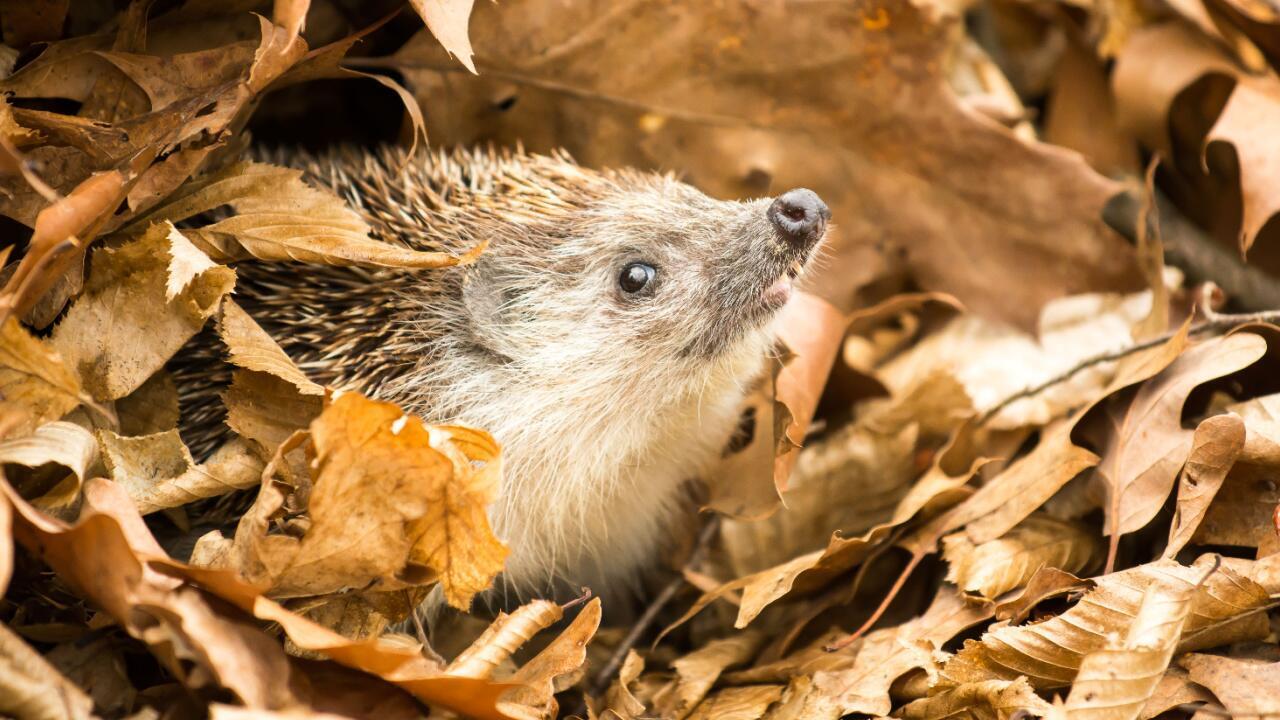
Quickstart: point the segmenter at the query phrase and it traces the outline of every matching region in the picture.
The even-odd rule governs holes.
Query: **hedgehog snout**
[[[831,215],[829,208],[815,192],[802,188],[796,188],[788,191],[777,197],[767,210],[767,215],[779,239],[795,251],[805,253],[822,238]]]

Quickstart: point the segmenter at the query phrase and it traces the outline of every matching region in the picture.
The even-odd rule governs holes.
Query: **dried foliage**
[[[1280,147],[1280,9],[1236,0],[990,3],[889,0],[695,3],[583,0],[174,1],[33,0],[0,4],[0,593],[0,715],[22,718],[650,718],[1135,718],[1280,715],[1280,488]],[[720,517],[695,537],[673,521],[670,548],[654,548],[656,589],[631,608],[624,597],[517,600],[494,588],[511,548],[492,530],[488,509],[503,491],[501,444],[484,429],[432,423],[356,392],[327,386],[237,300],[237,264],[251,261],[294,273],[319,265],[432,272],[475,260],[486,242],[460,255],[380,239],[355,200],[378,187],[320,188],[253,143],[357,144],[378,138],[418,148],[489,142],[571,152],[586,166],[675,170],[713,196],[746,197],[811,186],[831,203],[836,229],[819,269],[779,318],[779,360],[753,382],[746,422],[699,495]],[[183,377],[172,365],[185,346],[218,343],[226,437],[215,449],[184,441],[189,395],[215,379]],[[400,224],[449,212],[405,208]]]

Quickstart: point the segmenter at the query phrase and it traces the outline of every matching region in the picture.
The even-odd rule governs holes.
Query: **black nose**
[[[767,211],[769,218],[782,240],[799,251],[809,248],[823,236],[830,214],[828,207],[817,194],[810,190],[800,188],[790,190],[776,198]]]

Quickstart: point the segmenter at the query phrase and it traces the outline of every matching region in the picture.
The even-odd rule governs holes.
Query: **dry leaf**
[[[1280,121],[1280,83],[1273,78],[1250,78],[1237,83],[1220,115],[1207,137],[1206,153],[1228,148],[1234,151],[1242,204],[1239,229],[1239,244],[1242,255],[1248,252],[1264,227],[1280,210],[1280,193],[1275,189],[1280,180],[1280,152],[1269,142],[1270,132]]]
[[[254,441],[272,454],[293,432],[307,427],[322,412],[322,398],[303,394],[295,384],[267,373],[239,369],[233,375],[231,385],[222,395],[227,411],[227,425],[242,437]]]
[[[1148,588],[1155,582],[1195,585],[1205,573],[1202,568],[1182,566],[1167,559],[1097,577],[1097,587],[1082,597],[1074,606],[1059,616],[1027,626],[994,625],[979,641],[970,641],[941,668],[938,688],[945,688],[992,679],[1013,680],[1024,674],[1038,690],[1070,685],[1084,657],[1105,648],[1109,637],[1119,622],[1132,625]],[[1263,609],[1271,606],[1268,594],[1261,586],[1223,566],[1192,594],[1191,609],[1177,649],[1185,651],[1261,637],[1268,631]]]
[[[21,326],[16,318],[11,317],[0,326],[0,395],[5,401],[0,409],[0,438],[22,437],[31,434],[42,423],[60,418],[80,404],[82,393],[79,377],[47,343],[34,337]]]
[[[1157,578],[1145,590],[1136,614],[1121,640],[1109,640],[1104,648],[1090,653],[1083,658],[1065,704],[1066,718],[1096,718],[1100,720],[1135,720],[1151,698],[1165,673],[1191,610],[1193,594],[1198,587],[1180,579],[1169,581]]]
[[[86,720],[93,717],[93,700],[64,676],[4,624],[0,624],[0,712],[7,716],[45,720]]]
[[[256,505],[248,512],[227,549],[246,578],[269,585],[279,597],[315,595],[351,588],[392,589],[440,579],[448,603],[465,609],[475,594],[487,588],[501,569],[508,550],[493,536],[484,510],[496,494],[500,462],[496,445],[487,434],[454,426],[428,426],[391,404],[373,401],[354,393],[342,393],[311,425],[315,454],[311,491],[307,504],[310,523],[301,537],[269,532],[284,499],[267,473]]]
[[[219,335],[229,350],[228,361],[237,366],[249,370],[267,373],[294,385],[301,395],[323,395],[323,388],[310,380],[306,376],[256,321],[236,303],[229,301],[224,302],[217,326]]]
[[[1106,531],[1112,537],[1107,567],[1112,567],[1120,535],[1136,531],[1149,523],[1163,504],[1190,449],[1192,432],[1181,427],[1182,408],[1194,387],[1252,365],[1266,353],[1266,340],[1252,333],[1237,334],[1192,345],[1162,372],[1140,387],[1127,407],[1113,405],[1107,416],[1111,423],[1099,471],[1109,486]]]
[[[1023,587],[1043,568],[1053,568],[1071,573],[1079,573],[1100,558],[1101,546],[1095,533],[1080,524],[1055,519],[1046,515],[1033,514],[1000,538],[976,545],[963,532],[944,538],[944,557],[950,565],[947,581],[956,583],[963,591],[976,593],[987,599],[994,599],[1008,591]]]
[[[544,600],[536,600],[521,606],[510,614],[502,612],[476,640],[444,669],[444,674],[451,676],[482,679],[491,677],[499,666],[510,660],[512,655],[534,635],[561,619],[563,611],[559,604]]]
[[[236,276],[230,269],[211,264],[173,225],[154,224],[141,239],[117,248],[103,248],[94,254],[84,293],[54,330],[49,344],[61,354],[66,365],[77,368],[88,391],[98,400],[111,400],[125,396],[143,384],[216,312],[219,302],[231,290]]]
[[[935,720],[941,718],[961,717],[976,720],[1011,720],[1015,717],[1022,717],[1024,713],[1048,717],[1051,710],[1050,704],[1038,696],[1024,677],[1013,680],[989,680],[961,685],[936,695],[911,702],[902,708],[896,715],[904,720]]]
[[[834,699],[833,719],[852,712],[882,716],[887,715],[892,707],[889,691],[894,682],[912,669],[932,667],[935,651],[965,629],[989,617],[993,608],[988,604],[970,603],[952,588],[943,585],[926,613],[898,626],[873,631],[865,637],[852,665],[845,669],[819,671],[814,674],[814,689]]]
[[[138,437],[123,437],[108,430],[98,430],[98,436],[110,478],[123,488],[134,501],[142,515],[259,485],[264,465],[243,441],[233,441],[222,446],[204,463],[196,464],[176,430]]]
[[[1213,696],[1201,686],[1191,682],[1186,671],[1174,665],[1166,671],[1139,715],[1140,720],[1149,720],[1184,703],[1205,702],[1213,702]]]
[[[0,442],[0,463],[9,463],[35,468],[48,463],[54,463],[69,469],[78,481],[86,480],[89,467],[98,458],[98,445],[92,433],[78,425],[68,422],[53,422],[40,426],[32,436]]]
[[[563,682],[584,670],[587,657],[587,646],[601,623],[602,607],[599,599],[595,598],[585,605],[567,628],[509,678],[511,682],[520,684],[519,688],[513,690],[503,697],[503,703],[514,703],[528,707],[545,717],[559,717],[559,708],[554,698],[555,694],[564,689]]]
[[[718,691],[701,702],[688,717],[692,720],[756,720],[763,717],[770,706],[782,698],[784,685],[755,685],[743,687],[728,688]]]
[[[369,224],[332,192],[304,183],[301,170],[241,161],[214,175],[187,185],[185,191],[171,196],[168,203],[154,209],[148,216],[174,222],[229,204],[236,214],[213,224],[184,233],[214,259],[225,263],[252,257],[272,261],[294,261],[332,265],[351,265],[371,267],[438,268],[472,261],[483,249],[482,245],[462,256],[416,250],[371,238]]]
[[[1178,485],[1176,510],[1170,529],[1169,541],[1163,556],[1171,559],[1190,541],[1203,519],[1219,489],[1245,446],[1246,425],[1237,414],[1230,413],[1209,417],[1199,424],[1194,432],[1192,446]]]
[[[732,666],[747,662],[753,657],[765,639],[757,632],[747,631],[727,638],[715,640],[673,662],[672,666],[677,675],[672,684],[662,689],[654,698],[654,712],[661,716],[682,720],[690,715],[712,688],[723,671]]]
[[[1209,689],[1226,708],[1232,717],[1239,718],[1274,716],[1280,714],[1280,664],[1197,653],[1192,653],[1180,659],[1179,664],[1188,671],[1190,680]]]

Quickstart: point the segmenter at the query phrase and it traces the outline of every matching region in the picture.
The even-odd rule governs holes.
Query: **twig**
[[[982,414],[978,423],[985,424],[1009,406],[1020,400],[1038,395],[1048,389],[1069,380],[1083,370],[1104,363],[1119,360],[1129,355],[1161,345],[1175,336],[1178,331],[1169,331],[1158,336],[1118,349],[1087,358],[1064,372],[1037,385],[1025,388],[1006,397]],[[1217,313],[1203,306],[1201,311],[1207,319],[1189,328],[1189,335],[1199,335],[1211,332],[1220,332],[1243,324],[1256,323],[1275,323],[1280,321],[1280,310],[1270,310],[1250,313],[1228,314]]]
[[[617,648],[604,668],[595,676],[589,689],[589,696],[599,696],[606,689],[621,667],[629,651],[633,649],[643,635],[652,625],[660,613],[685,585],[684,577],[681,573],[671,580],[652,601]],[[712,516],[703,527],[687,564],[691,566],[699,562],[719,526],[719,516]]]

